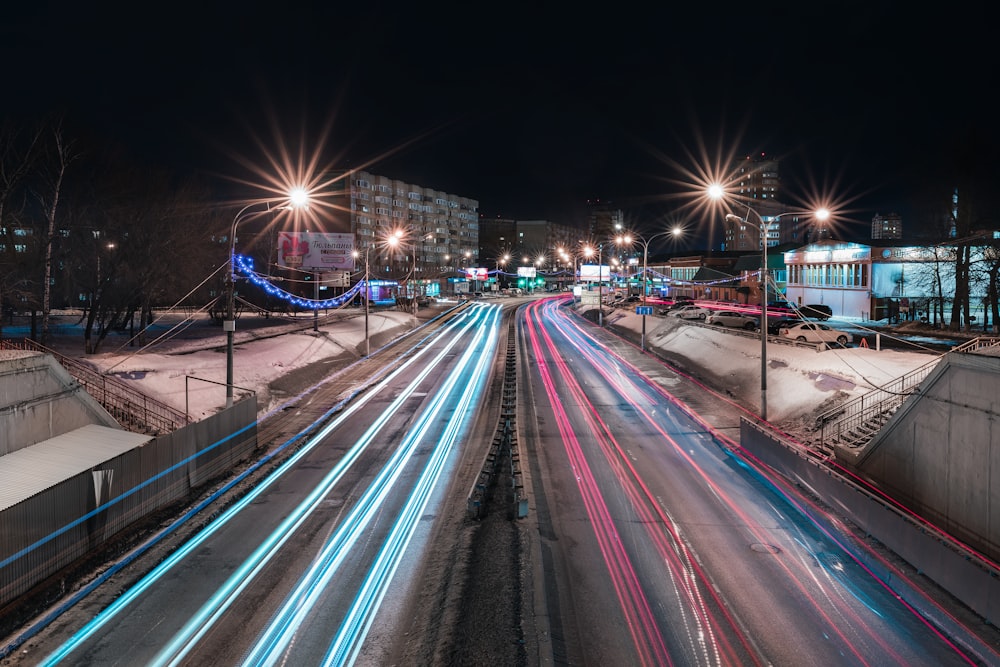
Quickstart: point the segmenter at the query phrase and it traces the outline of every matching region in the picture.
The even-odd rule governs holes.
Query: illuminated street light
[[[308,192],[302,188],[295,188],[290,191],[289,196],[290,204],[292,208],[305,208],[308,206],[309,196]]]
[[[386,241],[389,246],[395,249],[402,246],[407,235],[403,229],[398,229],[389,235]],[[414,280],[416,276],[416,266],[417,238],[409,244],[413,252],[412,261],[411,277],[407,282],[407,294],[411,293],[410,286],[410,282]],[[413,325],[415,329],[417,325],[416,289],[415,285],[411,297],[411,312],[413,316]]]
[[[497,261],[497,270],[503,272],[505,276],[503,285],[510,287],[509,286],[509,281],[506,277],[506,267],[511,258],[510,255],[505,253]],[[499,274],[497,277],[498,287],[500,286],[500,279]]]
[[[641,346],[641,351],[645,352],[646,326],[646,319],[645,308],[647,304],[648,249],[650,242],[659,237],[668,235],[672,235],[676,238],[681,234],[681,230],[678,226],[671,229],[660,233],[652,235],[648,240],[638,235],[625,234],[618,237],[615,241],[620,245],[630,245],[634,242],[642,245],[643,249],[642,299],[643,312],[642,319]]]
[[[760,385],[761,393],[760,416],[762,420],[767,421],[767,337],[768,333],[767,316],[767,296],[769,277],[767,259],[767,223],[757,211],[744,202],[737,202],[747,210],[747,217],[741,217],[730,213],[725,216],[727,221],[756,226],[758,230],[761,248],[761,263],[760,278],[761,284],[760,299],[761,317],[760,324],[761,350],[761,362]],[[829,218],[830,212],[824,208],[813,211],[807,211],[785,212],[776,216],[772,216],[770,220],[776,220],[785,215],[792,215],[811,214],[819,220],[824,221]],[[707,191],[709,197],[716,200],[722,200],[726,198],[726,192],[720,184],[711,184]],[[750,213],[756,218],[757,222],[750,222]]]
[[[236,232],[238,224],[246,218],[251,216],[269,212],[278,208],[293,209],[307,208],[308,204],[308,193],[300,188],[296,188],[289,192],[289,199],[284,206],[272,208],[270,201],[259,201],[248,204],[238,212],[234,218],[231,228],[229,252],[229,268],[226,285],[227,307],[223,328],[227,335],[226,407],[231,407],[233,403],[234,375],[235,296],[235,252]],[[250,211],[250,209],[261,204],[265,205],[266,209],[259,211]]]
[[[602,258],[603,250],[603,243],[597,244],[598,266],[598,285],[599,307],[598,325],[603,328],[603,284],[602,286],[603,274]],[[594,249],[588,246],[584,251],[584,254],[589,258],[593,256]]]

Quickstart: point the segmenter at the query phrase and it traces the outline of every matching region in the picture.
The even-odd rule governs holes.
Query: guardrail
[[[516,428],[516,324],[512,317],[509,327],[505,365],[500,422],[493,441],[486,454],[480,471],[469,493],[467,501],[467,512],[472,519],[482,519],[487,515],[489,507],[496,504],[492,497],[498,480],[502,479],[510,484],[512,505],[507,508],[510,518],[524,518],[528,511],[528,501],[523,488]],[[500,501],[507,502],[506,497]]]

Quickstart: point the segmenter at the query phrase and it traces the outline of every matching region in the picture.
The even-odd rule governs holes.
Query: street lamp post
[[[472,254],[470,250],[465,250],[463,253],[464,261],[464,265],[466,272],[466,279],[468,279],[469,273],[469,269],[478,268],[476,267],[471,267],[471,256]],[[473,281],[473,292],[475,293],[480,291],[478,277],[478,272],[475,271]]]
[[[416,285],[410,285],[416,280],[417,264],[416,256],[418,240],[422,241],[422,238],[413,240],[409,244],[413,253],[410,279],[407,282],[407,295],[411,300],[410,307],[413,318],[413,325],[415,329],[417,325],[417,289]],[[398,229],[387,238],[387,242],[391,247],[396,248],[402,245],[406,234],[403,229]]]
[[[413,284],[410,297],[414,328],[417,326],[418,293],[417,270],[417,241],[415,240],[412,246],[412,260],[411,281]]]
[[[602,262],[603,242],[598,245],[598,276],[599,312],[599,326],[603,328],[603,266]]]
[[[641,345],[641,351],[645,352],[646,324],[646,319],[645,308],[647,303],[648,251],[649,243],[660,236],[672,235],[676,237],[681,233],[678,227],[667,231],[655,234],[647,240],[640,236],[633,237],[628,234],[618,237],[618,242],[621,243],[629,244],[635,241],[641,244],[643,248],[642,296],[643,313],[642,318]]]
[[[497,261],[497,271],[503,273],[504,277],[504,283],[503,281],[504,288],[509,287],[509,282],[506,276],[506,269],[507,263],[511,260],[510,255],[505,253]],[[497,279],[498,288],[500,285],[500,277],[498,274]]]
[[[761,247],[761,260],[760,279],[761,283],[760,296],[761,319],[760,324],[761,352],[761,370],[760,387],[761,393],[760,416],[762,420],[767,421],[767,337],[768,333],[767,316],[767,295],[769,279],[767,256],[767,224],[759,213],[749,205],[739,202],[747,211],[747,217],[742,217],[732,214],[726,214],[726,221],[757,226]],[[826,208],[813,211],[785,212],[771,218],[775,221],[785,215],[810,214],[822,221],[829,218],[830,212]],[[721,199],[725,194],[720,186],[712,186],[709,190],[709,196],[715,199]],[[750,222],[751,212],[756,217],[757,223]]]
[[[536,259],[534,264],[537,272],[535,280],[537,281],[540,276],[542,280],[543,291],[547,291],[548,287],[543,271],[548,258],[545,254],[540,254]],[[551,268],[550,273],[551,275]]]
[[[229,254],[229,267],[226,284],[226,294],[227,300],[225,320],[223,324],[227,339],[226,403],[227,409],[233,405],[234,374],[234,345],[235,323],[235,236],[238,223],[244,218],[250,208],[262,203],[268,205],[266,209],[256,213],[262,213],[270,211],[269,202],[254,202],[246,206],[238,212],[234,218],[231,228]]]
[[[748,213],[747,218],[742,218],[733,214],[726,214],[726,220],[732,222],[739,222],[745,224],[754,224],[749,222],[749,213],[752,212],[757,218],[758,222],[757,227],[760,234],[761,250],[761,259],[760,280],[761,284],[760,297],[761,318],[760,322],[761,358],[760,389],[761,393],[760,414],[762,420],[767,421],[767,336],[768,332],[767,315],[768,268],[767,259],[767,226],[760,215],[752,207],[746,206]]]
[[[249,204],[242,208],[235,216],[231,227],[229,251],[229,269],[226,283],[227,301],[225,320],[222,324],[227,336],[226,408],[232,407],[233,402],[234,376],[234,345],[235,323],[235,243],[237,226],[244,218],[254,214],[266,213],[272,210],[270,201],[257,201]],[[280,208],[307,208],[309,195],[304,189],[296,188],[289,192],[288,202]],[[248,213],[249,209],[262,203],[267,207],[262,211]]]
[[[313,323],[313,331],[318,333],[318,306],[320,298],[320,274],[318,271],[313,273],[314,289],[314,301],[313,308],[314,312]]]

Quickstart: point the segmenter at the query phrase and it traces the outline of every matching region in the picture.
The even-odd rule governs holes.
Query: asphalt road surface
[[[823,510],[797,490],[742,461],[730,436],[740,411],[669,371],[549,301],[527,307],[520,335],[523,377],[533,410],[521,418],[535,468],[532,482],[539,522],[537,552],[544,580],[537,588],[546,601],[546,636],[551,638],[552,662],[566,664],[833,665],[958,665],[999,659],[985,643],[971,651],[945,636],[860,565],[850,554],[866,548],[831,516],[814,520]]]

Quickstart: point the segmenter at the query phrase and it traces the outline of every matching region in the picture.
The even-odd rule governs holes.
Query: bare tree
[[[40,129],[25,131],[17,128],[9,122],[4,122],[0,127],[0,226],[2,233],[0,240],[0,298],[5,311],[12,312],[25,297],[26,285],[26,270],[31,264],[26,259],[28,238],[19,238],[28,205],[27,183],[37,163],[42,133]]]
[[[972,277],[973,245],[983,239],[982,230],[996,226],[995,217],[1000,202],[995,185],[995,167],[994,151],[985,150],[990,143],[973,128],[960,128],[961,133],[953,142],[953,153],[950,159],[951,176],[956,188],[957,206],[953,206],[954,216],[953,236],[956,248],[955,265],[955,296],[952,305],[950,328],[958,331],[971,325],[971,296],[970,281]]]
[[[111,332],[128,330],[130,343],[143,342],[145,328],[153,321],[153,308],[173,305],[205,278],[205,267],[216,263],[212,254],[219,251],[210,238],[221,228],[208,191],[190,180],[178,181],[165,170],[131,168],[124,157],[118,155],[101,159],[101,170],[88,170],[93,176],[88,185],[85,200],[90,203],[82,214],[74,216],[77,226],[73,231],[79,238],[73,264],[80,269],[81,285],[90,296],[84,329],[84,348],[86,353],[96,353]]]
[[[62,121],[57,121],[50,127],[52,143],[45,152],[45,158],[41,163],[41,187],[33,193],[44,214],[46,222],[44,269],[42,303],[42,315],[41,338],[43,343],[48,342],[51,300],[53,248],[56,232],[56,218],[59,207],[66,172],[69,166],[77,157],[72,142],[65,139]]]
[[[984,331],[988,328],[994,333],[1000,332],[1000,249],[995,244],[985,249],[984,258],[987,269],[988,278],[984,311],[984,320],[990,316],[992,324],[984,321]]]

